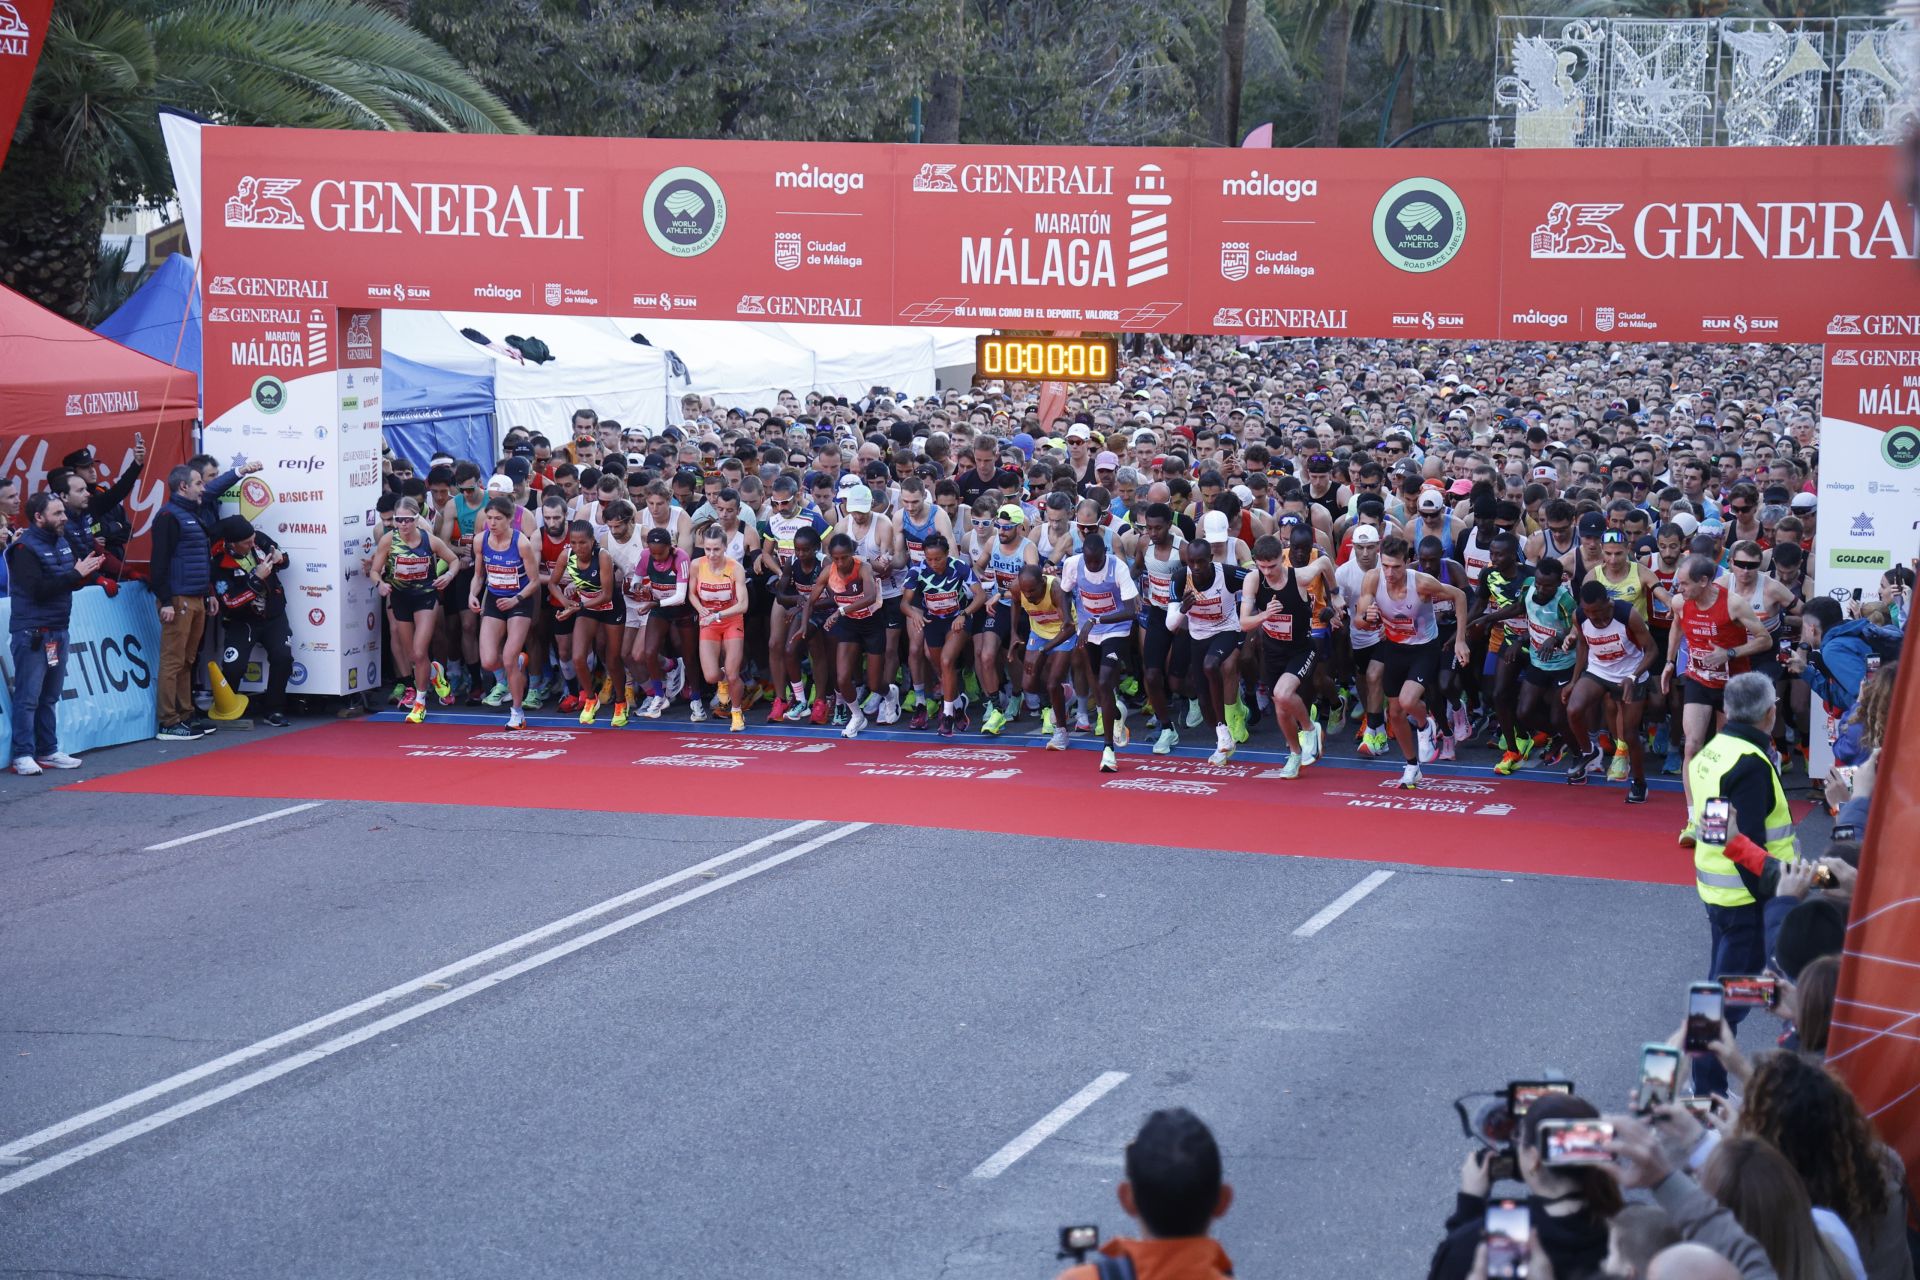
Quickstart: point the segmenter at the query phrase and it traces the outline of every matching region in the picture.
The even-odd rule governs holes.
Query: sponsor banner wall
[[[9,0],[0,6],[0,167],[4,163],[45,40],[54,0]]]
[[[76,752],[152,738],[157,722],[156,678],[160,656],[160,627],[157,608],[145,583],[125,583],[111,599],[99,587],[86,587],[75,593],[69,630],[70,646],[62,698],[56,711],[60,749]],[[15,679],[9,649],[0,646],[0,734],[10,733],[13,708],[9,692]],[[0,596],[0,635],[6,632],[10,618],[10,601]]]
[[[381,492],[382,416],[382,376],[380,366],[380,312],[376,309],[351,309],[337,312],[338,391],[339,505],[343,578],[339,621],[341,692],[356,693],[379,686],[381,657],[377,587],[360,569],[365,558],[371,556],[380,525],[375,507]],[[356,555],[346,554],[347,534],[357,534]]]
[[[0,436],[0,476],[19,479],[23,496],[43,488],[47,473],[61,466],[62,457],[86,444],[93,447],[101,463],[101,482],[110,485],[133,464],[134,435],[138,429],[145,439],[149,453],[124,507],[135,534],[128,551],[128,561],[144,563],[148,559],[149,535],[153,519],[165,502],[165,477],[171,468],[185,463],[194,451],[191,423],[178,419],[143,428],[121,427],[57,433]]]
[[[1812,340],[1865,323],[1901,287],[1916,238],[1912,210],[1892,195],[1888,151],[1873,148],[1327,151],[960,147],[417,135],[207,128],[202,137],[208,307],[295,309],[305,304],[1068,330],[1698,340]]]

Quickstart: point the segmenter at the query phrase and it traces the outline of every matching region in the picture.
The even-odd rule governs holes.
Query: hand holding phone
[[[1526,1280],[1529,1274],[1529,1259],[1532,1230],[1530,1212],[1525,1204],[1510,1200],[1491,1203],[1486,1210],[1483,1229],[1487,1280]]]
[[[1649,1042],[1644,1044],[1641,1052],[1638,1103],[1642,1111],[1673,1102],[1682,1054],[1669,1044]]]
[[[1698,830],[1698,839],[1706,844],[1723,845],[1728,841],[1732,815],[1730,803],[1723,798],[1717,797],[1704,802]]]
[[[1610,1145],[1615,1138],[1615,1125],[1604,1121],[1585,1119],[1553,1119],[1540,1122],[1539,1131],[1543,1162],[1552,1168],[1613,1163]]]
[[[1717,982],[1697,982],[1689,985],[1685,1036],[1682,1047],[1688,1052],[1708,1053],[1719,1037],[1721,1024],[1724,1018],[1725,1000],[1724,988]]]

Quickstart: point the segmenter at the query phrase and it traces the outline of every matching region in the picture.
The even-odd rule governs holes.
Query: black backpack
[[[1102,1254],[1098,1254],[1092,1259],[1098,1280],[1136,1280],[1136,1272],[1130,1259]]]

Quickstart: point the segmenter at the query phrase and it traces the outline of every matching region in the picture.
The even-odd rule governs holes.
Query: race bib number
[[[1291,642],[1294,637],[1294,619],[1292,614],[1284,612],[1267,619],[1263,626],[1263,631],[1274,640],[1285,643]]]
[[[1411,618],[1396,618],[1383,615],[1382,621],[1384,638],[1391,643],[1403,644],[1413,641],[1415,633],[1414,623]]]

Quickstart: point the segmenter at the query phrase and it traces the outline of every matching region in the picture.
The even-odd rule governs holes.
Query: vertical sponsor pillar
[[[342,692],[355,693],[379,687],[381,656],[379,620],[380,602],[375,585],[360,569],[381,531],[375,507],[382,489],[381,343],[379,310],[343,309],[336,313],[338,416],[338,513],[342,523],[341,602],[339,622]],[[349,534],[358,534],[354,555],[345,554]]]
[[[290,692],[332,696],[349,692],[342,626],[349,578],[358,574],[369,501],[350,526],[343,512],[341,466],[340,320],[323,281],[214,275],[209,283],[203,346],[207,420],[202,445],[224,470],[258,462],[262,468],[224,496],[222,509],[243,515],[285,549],[290,561],[284,576],[294,661]]]
[[[1920,341],[1864,337],[1830,339],[1825,349],[1821,406],[1818,532],[1809,565],[1815,590],[1848,606],[1857,592],[1865,603],[1877,599],[1881,576],[1895,564],[1912,564],[1920,550]],[[1813,716],[1816,777],[1829,759],[1830,734],[1819,731],[1827,719],[1816,705]]]

